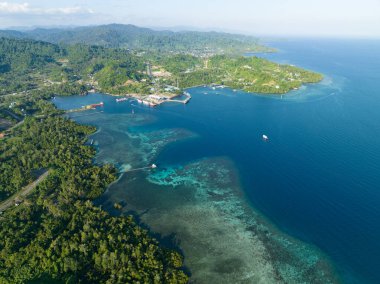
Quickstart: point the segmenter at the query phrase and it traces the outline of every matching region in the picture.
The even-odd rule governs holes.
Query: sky
[[[74,0],[58,1],[46,0],[4,1],[0,0],[0,28],[28,26],[73,26],[94,25],[114,23],[131,24],[147,27],[168,28],[175,27],[179,28],[236,32],[254,35],[281,36],[295,36],[354,37],[373,37],[380,38],[380,0],[217,0],[101,0]]]

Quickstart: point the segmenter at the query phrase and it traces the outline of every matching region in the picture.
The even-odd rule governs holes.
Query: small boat
[[[152,164],[151,167],[153,169],[157,168],[157,165],[156,164]]]
[[[128,100],[128,98],[124,98],[126,97],[122,98],[118,98],[117,97],[116,102],[120,102]]]
[[[269,137],[268,136],[264,134],[263,136],[262,134],[262,138],[264,141],[268,141],[269,139]]]

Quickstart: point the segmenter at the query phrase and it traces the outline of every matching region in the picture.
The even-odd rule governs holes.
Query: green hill
[[[260,45],[256,37],[235,34],[212,32],[198,32],[186,31],[182,32],[164,31],[158,31],[131,25],[111,24],[109,25],[95,26],[61,29],[36,29],[24,32],[10,31],[0,31],[0,36],[19,38],[27,38],[54,43],[75,44],[100,45],[105,47],[124,48],[143,50],[173,52],[206,53],[224,53],[252,51],[270,51],[271,49]]]

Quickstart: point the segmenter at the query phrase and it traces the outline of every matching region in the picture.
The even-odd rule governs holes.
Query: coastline
[[[281,92],[273,93],[275,92],[254,92],[247,90],[243,88],[233,88],[232,86],[221,84],[216,83],[206,84],[202,84],[184,88],[180,93],[176,94],[172,94],[170,97],[168,93],[163,94],[159,93],[156,95],[161,96],[169,98],[166,102],[169,102],[174,99],[182,96],[186,94],[187,90],[196,88],[201,87],[206,87],[214,90],[214,88],[220,89],[227,88],[231,89],[234,92],[244,92],[251,95],[266,97],[272,97],[270,96],[278,97],[285,96],[289,94],[294,91],[296,91],[303,87],[307,87],[309,85],[319,84],[325,79],[325,75],[321,74],[321,78],[317,81],[310,82],[306,82],[302,83],[299,87],[295,87],[291,89]],[[108,95],[116,97],[122,97],[134,99],[139,100],[143,100],[150,95],[148,94],[139,94],[135,93],[129,94],[115,94],[103,92],[99,89],[94,89],[94,92],[88,92],[88,94],[98,93],[102,93]],[[166,101],[162,101],[155,104],[151,106],[157,106]]]

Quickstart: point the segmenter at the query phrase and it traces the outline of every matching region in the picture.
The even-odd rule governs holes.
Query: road
[[[0,212],[2,212],[8,209],[9,207],[14,206],[15,202],[15,200],[22,200],[32,192],[38,184],[45,180],[49,174],[50,170],[48,170],[40,176],[39,176],[37,180],[26,186],[21,190],[4,201],[5,202],[0,203]]]
[[[4,109],[5,112],[14,118],[18,121],[22,121],[23,119],[23,118],[6,109]]]

